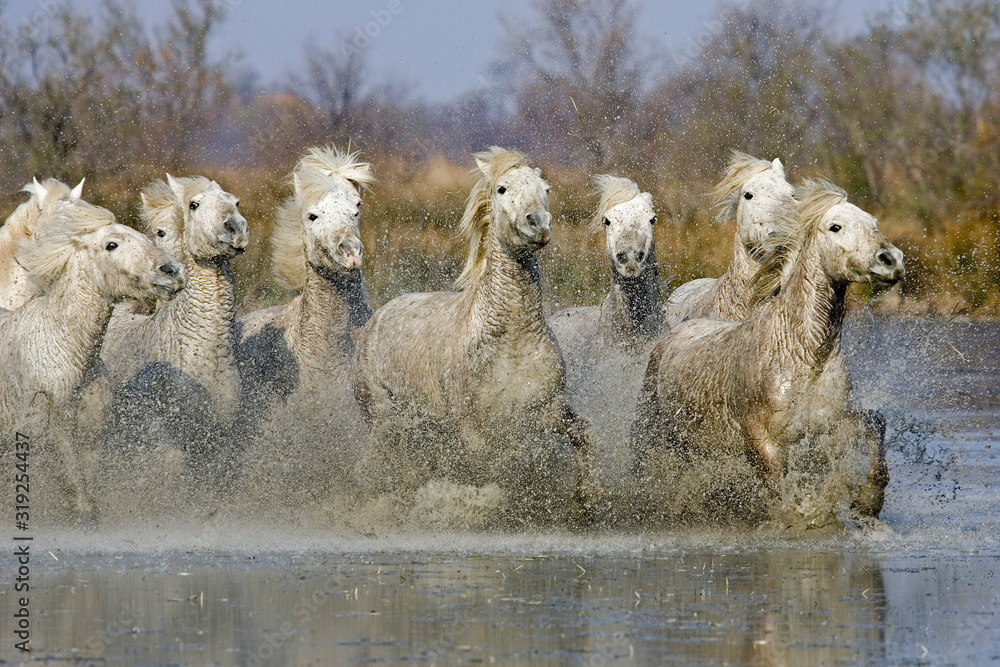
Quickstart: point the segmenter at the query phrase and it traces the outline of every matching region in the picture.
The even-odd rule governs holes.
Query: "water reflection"
[[[568,555],[430,555],[424,552],[331,556],[326,554],[190,557],[191,568],[174,569],[179,558],[144,562],[141,557],[123,557],[121,567],[79,570],[69,565],[45,579],[31,603],[44,611],[36,621],[35,657],[134,662],[183,662],[225,664],[314,664],[411,661],[448,664],[479,662],[575,664],[785,664],[884,663],[919,658],[924,646],[936,661],[1000,649],[1000,640],[988,636],[1000,603],[986,581],[998,567],[995,557],[959,559],[943,555],[906,558],[788,549],[722,553],[653,549],[640,557]],[[967,641],[978,628],[979,647]]]
[[[887,529],[871,534],[846,534],[798,543],[760,535],[665,534],[505,535],[427,533],[370,539],[323,525],[239,528],[220,516],[194,521],[188,528],[135,526],[124,515],[95,533],[37,534],[31,577],[33,660],[74,660],[84,663],[340,664],[373,662],[552,664],[815,664],[982,663],[1000,657],[1000,515],[996,484],[1000,470],[1000,325],[859,320],[848,327],[845,343],[862,407],[889,407],[892,479],[883,516]],[[5,623],[0,659],[19,661]],[[0,589],[0,606],[6,615],[14,606],[9,577]]]

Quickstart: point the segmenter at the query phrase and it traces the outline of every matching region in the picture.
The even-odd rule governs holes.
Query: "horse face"
[[[181,202],[185,219],[184,227],[189,249],[193,257],[207,259],[221,258],[227,259],[245,251],[248,243],[249,234],[247,222],[238,209],[239,200],[233,195],[225,191],[213,181],[211,187],[204,191],[198,192]]]
[[[89,266],[93,267],[92,274],[99,277],[102,295],[114,301],[129,298],[143,300],[172,298],[185,284],[183,267],[144,235],[124,225],[116,223],[105,226],[87,236],[86,247]]]
[[[653,242],[653,228],[656,218],[650,193],[642,193],[629,201],[615,206],[608,210],[604,219],[606,234],[606,249],[609,261],[616,272],[621,278],[632,279],[640,276],[652,254]]]
[[[758,258],[767,240],[780,232],[780,227],[775,223],[784,216],[794,215],[793,206],[794,188],[786,181],[784,171],[779,160],[775,159],[771,167],[749,178],[742,186],[737,211],[737,233],[741,242],[752,257]]]
[[[493,211],[497,226],[497,233],[502,242],[509,247],[538,249],[547,244],[551,236],[551,216],[548,197],[550,186],[542,177],[539,169],[523,166],[508,171],[500,177],[494,187],[491,195]]]
[[[152,240],[155,245],[173,257],[182,257],[183,253],[183,246],[181,234],[177,228],[171,225],[158,225],[152,231]]]
[[[877,219],[849,202],[842,202],[830,208],[820,222],[821,227],[818,231],[817,242],[821,244],[821,253],[824,269],[831,279],[842,282],[860,282],[893,285],[905,276],[903,253],[889,242],[887,238],[877,229]]]
[[[358,269],[362,266],[363,250],[359,231],[361,198],[357,190],[343,179],[343,183],[339,183],[337,188],[328,192],[315,204],[302,207],[302,223],[305,234],[307,261],[314,267],[347,273]]]

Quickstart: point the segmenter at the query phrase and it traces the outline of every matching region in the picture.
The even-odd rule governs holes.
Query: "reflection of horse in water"
[[[667,326],[672,327],[684,320],[702,318],[739,322],[747,315],[748,286],[762,261],[777,245],[775,239],[794,233],[796,217],[794,209],[793,188],[786,180],[783,166],[779,159],[769,162],[735,151],[724,176],[715,189],[714,198],[718,211],[717,219],[723,221],[736,217],[733,257],[725,273],[719,279],[705,278],[691,281],[680,286],[671,294],[665,307]]]
[[[54,215],[61,201],[68,199],[81,199],[84,180],[72,189],[56,179],[48,179],[41,183],[36,179],[31,183],[25,185],[21,192],[29,194],[29,199],[17,207],[0,227],[0,308],[11,310],[25,302],[31,295],[27,273],[15,260],[16,243],[33,237],[39,227]]]
[[[858,416],[850,412],[847,395],[829,394],[830,377],[841,377],[843,362],[839,348],[848,283],[894,284],[903,277],[903,256],[877,229],[875,218],[847,202],[845,192],[825,182],[807,182],[798,193],[801,220],[799,237],[770,258],[753,286],[756,299],[743,323],[693,320],[680,324],[659,342],[651,354],[632,440],[641,475],[650,475],[651,450],[665,447],[692,457],[745,456],[771,498],[780,493],[789,446],[811,433],[850,424],[856,440],[869,432]],[[886,483],[884,453],[872,442],[868,480],[850,487],[863,512],[877,514],[881,504],[871,505],[870,497],[879,497]]]
[[[636,184],[628,179],[604,175],[594,178],[600,201],[590,226],[594,234],[603,234],[612,286],[600,306],[568,308],[551,315],[548,322],[565,361],[572,408],[588,420],[599,466],[605,478],[622,479],[627,468],[627,439],[649,351],[662,332],[664,319],[659,299],[656,256],[653,231],[656,218],[650,193],[641,192]]]
[[[354,354],[353,336],[370,316],[361,268],[363,255],[360,237],[361,191],[376,182],[369,163],[357,162],[357,155],[330,148],[311,148],[293,170],[294,194],[279,208],[272,243],[273,263],[280,280],[300,293],[287,304],[250,313],[237,321],[236,357],[243,383],[238,437],[253,439],[245,461],[243,480],[248,501],[303,506],[306,500],[322,498],[332,492],[348,493],[354,465],[368,433],[353,395],[351,380]]]
[[[371,448],[363,470],[372,491],[407,495],[435,478],[472,486],[498,485],[507,498],[508,521],[551,522],[572,513],[579,488],[577,456],[585,457],[581,426],[570,412],[567,402],[563,363],[543,317],[537,253],[551,238],[548,185],[522,155],[495,147],[474,156],[481,176],[471,194],[460,228],[470,244],[469,258],[457,283],[463,291],[410,294],[395,299],[378,310],[359,336],[355,379],[356,395],[371,430]]]
[[[144,221],[157,244],[175,254],[187,270],[187,287],[175,300],[157,305],[145,303],[118,307],[109,325],[101,355],[115,387],[115,398],[104,436],[116,449],[179,450],[185,452],[204,481],[217,482],[231,477],[232,466],[220,450],[238,409],[239,379],[232,352],[232,328],[235,310],[235,297],[230,260],[245,250],[248,242],[248,224],[238,210],[238,199],[205,177],[175,178],[168,175],[167,182],[156,181],[143,192]]]
[[[106,403],[86,404],[84,395],[90,385],[104,382],[98,352],[114,304],[124,299],[170,299],[183,285],[182,266],[137,231],[115,222],[113,214],[76,198],[65,198],[56,206],[51,219],[33,231],[33,237],[18,245],[17,260],[27,273],[32,295],[14,311],[0,310],[0,427],[10,442],[4,448],[13,453],[14,431],[30,435],[34,441],[30,477],[34,489],[44,489],[45,472],[50,470],[62,478],[72,494],[72,512],[78,517],[91,517],[95,508],[86,488],[87,467],[79,453],[81,446],[88,446],[84,425],[101,422]],[[58,457],[48,469],[43,457],[57,453]],[[30,508],[36,518],[42,506],[35,501]],[[53,495],[33,494],[33,501],[41,496],[51,503]],[[102,414],[84,414],[93,409]]]

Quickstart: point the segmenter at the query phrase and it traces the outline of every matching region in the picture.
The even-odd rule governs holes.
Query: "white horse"
[[[81,434],[77,428],[79,419],[100,420],[79,414],[81,395],[87,385],[100,379],[99,347],[114,304],[124,299],[170,298],[183,286],[183,268],[140,233],[116,222],[111,212],[74,198],[61,200],[50,219],[19,245],[15,256],[27,273],[32,296],[16,310],[0,312],[0,421],[4,439],[13,438],[15,431],[29,435],[36,444],[36,454],[54,456],[52,474],[62,477],[73,497],[72,509],[78,517],[89,517],[95,509],[87,491],[82,463],[78,456]],[[32,456],[31,480],[43,482],[47,471],[41,457]],[[45,490],[46,484],[32,484],[32,488]],[[4,447],[13,453],[13,442]]]
[[[438,478],[472,486],[497,485],[506,493],[506,521],[550,522],[568,515],[581,485],[576,456],[586,456],[582,427],[571,414],[567,401],[563,363],[543,317],[537,253],[551,237],[551,216],[548,203],[549,185],[521,154],[495,147],[474,156],[481,176],[471,194],[460,228],[470,243],[469,258],[457,282],[463,291],[410,294],[398,297],[378,310],[359,335],[354,390],[372,432],[372,449],[363,470],[373,491],[408,493]]]
[[[178,255],[188,272],[187,287],[178,298],[154,308],[119,308],[110,322],[102,355],[115,389],[115,401],[105,430],[108,440],[129,447],[177,446],[196,460],[195,469],[215,481],[231,473],[229,462],[219,460],[229,443],[224,441],[237,413],[240,382],[232,350],[235,295],[230,262],[248,246],[248,224],[238,209],[239,199],[205,177],[175,178],[168,175],[167,180],[154,182],[143,192],[144,220],[156,243]]]
[[[594,178],[600,202],[589,226],[594,235],[603,234],[612,287],[599,306],[569,308],[555,313],[547,319],[566,364],[567,381],[573,410],[589,421],[600,471],[622,479],[627,469],[628,435],[650,349],[664,331],[664,319],[659,297],[654,231],[656,218],[651,195],[626,178],[603,175]]]
[[[632,440],[641,474],[652,449],[665,447],[707,459],[722,455],[747,457],[771,498],[779,495],[789,447],[810,432],[827,430],[843,421],[854,421],[856,435],[865,431],[843,397],[826,394],[827,373],[837,373],[846,288],[852,282],[892,285],[904,276],[903,255],[877,229],[875,218],[846,201],[846,193],[828,183],[807,181],[798,193],[802,230],[794,244],[785,246],[784,255],[774,255],[760,272],[754,292],[758,300],[742,323],[696,319],[680,324],[657,344],[650,357]],[[885,485],[870,475],[866,482],[852,485],[853,494],[866,495],[865,484]],[[879,469],[878,452],[870,451],[870,472]],[[786,261],[784,274],[774,268]]]
[[[248,314],[238,320],[235,352],[243,386],[240,413],[240,437],[254,437],[263,425],[246,458],[243,482],[256,504],[262,497],[301,508],[305,500],[327,494],[331,486],[344,487],[368,433],[353,395],[351,380],[354,355],[353,336],[371,317],[362,272],[363,250],[360,238],[361,193],[376,183],[370,164],[357,160],[357,154],[330,148],[311,148],[293,170],[294,194],[278,209],[272,243],[273,266],[284,284],[300,293],[288,303]],[[286,441],[277,452],[272,444],[277,441]]]
[[[47,179],[43,184],[36,179],[20,191],[29,194],[29,199],[17,207],[0,228],[0,308],[11,310],[16,308],[27,300],[30,296],[27,273],[14,259],[15,250],[17,242],[32,237],[37,229],[53,215],[61,199],[81,199],[84,179],[72,189],[56,179]]]
[[[666,324],[669,329],[687,319],[704,318],[740,322],[746,315],[748,286],[766,254],[766,248],[775,247],[774,238],[795,234],[794,188],[786,181],[783,165],[776,157],[771,163],[739,152],[734,152],[723,178],[714,190],[714,204],[719,208],[717,219],[723,221],[736,218],[733,257],[725,273],[718,279],[706,278],[694,280],[680,286],[669,296],[666,306]]]

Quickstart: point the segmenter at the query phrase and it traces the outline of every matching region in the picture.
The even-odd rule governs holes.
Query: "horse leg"
[[[773,501],[780,498],[781,484],[783,472],[783,463],[781,449],[776,441],[770,436],[766,424],[759,420],[748,417],[747,431],[751,445],[748,452],[751,463],[757,471],[760,478],[764,483],[767,501]]]
[[[577,467],[576,496],[586,512],[590,512],[599,500],[607,495],[599,480],[589,432],[589,423],[581,417],[567,404],[564,408],[563,419],[568,437],[573,448]]]
[[[889,472],[887,463],[885,437],[886,421],[883,415],[877,411],[863,411],[860,416],[860,421],[869,447],[870,465],[866,481],[862,486],[854,503],[854,508],[864,515],[878,518],[884,503],[884,491],[889,482]]]
[[[83,471],[77,452],[76,445],[73,441],[75,429],[57,426],[50,430],[50,435],[53,439],[59,459],[62,474],[72,498],[72,508],[78,524],[82,527],[95,527],[97,519],[97,514],[95,506],[87,490]]]

